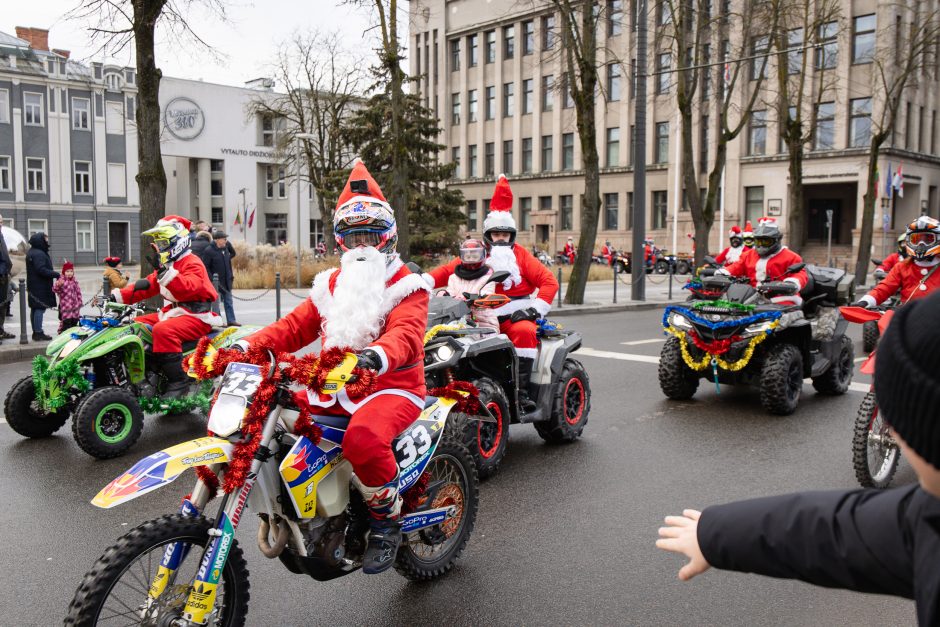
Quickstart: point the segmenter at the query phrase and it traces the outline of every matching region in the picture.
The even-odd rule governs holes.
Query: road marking
[[[862,356],[864,357],[859,357],[854,359],[854,362],[857,363],[863,362],[868,359],[868,356]]]
[[[633,346],[638,345],[658,343],[665,342],[665,338],[658,338],[654,339],[650,339],[633,341],[621,342],[622,345]]]

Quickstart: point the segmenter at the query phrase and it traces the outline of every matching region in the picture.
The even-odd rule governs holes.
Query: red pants
[[[391,446],[392,440],[416,420],[421,411],[415,403],[405,397],[389,394],[384,394],[374,398],[361,406],[353,413],[342,444],[344,457],[350,461],[357,476],[364,485],[371,487],[383,486],[397,477],[398,467]],[[295,400],[315,414],[348,415],[338,404],[327,408],[312,406],[307,402],[306,391],[295,394]]]
[[[535,322],[526,320],[514,323],[509,320],[500,323],[500,332],[505,334],[515,346],[517,354],[520,358],[536,358],[538,345],[537,338],[537,327]]]
[[[190,315],[183,315],[160,321],[157,313],[137,317],[136,322],[153,325],[152,334],[153,353],[182,353],[182,342],[199,339],[211,332],[212,326]]]

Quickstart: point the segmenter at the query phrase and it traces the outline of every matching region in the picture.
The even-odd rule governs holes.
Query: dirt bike
[[[268,351],[260,350],[239,355],[228,363],[208,417],[210,436],[183,443],[146,457],[99,492],[91,503],[109,509],[173,482],[188,468],[197,468],[198,481],[178,512],[140,524],[111,546],[84,577],[70,605],[65,625],[92,625],[115,614],[127,616],[136,624],[177,626],[212,625],[238,626],[246,624],[249,584],[247,565],[235,534],[247,506],[261,518],[257,544],[265,557],[279,559],[290,572],[326,582],[358,571],[366,544],[369,514],[360,494],[351,484],[352,466],[343,454],[343,438],[349,422],[348,416],[319,416],[297,411],[289,386],[296,370]],[[412,580],[433,580],[449,571],[469,540],[477,513],[478,479],[468,452],[452,429],[449,415],[458,401],[442,398],[428,398],[419,417],[391,443],[400,472],[403,542],[394,562],[399,573]],[[347,353],[340,364],[326,370],[320,392],[334,394],[357,382],[356,354]],[[223,493],[214,514],[206,514],[219,486]]]
[[[506,296],[493,294],[482,300],[466,293],[464,300],[445,295],[431,298],[425,348],[425,374],[428,388],[443,387],[454,380],[469,381],[477,388],[481,404],[495,420],[482,420],[467,423],[462,435],[482,479],[493,476],[507,452],[509,424],[532,423],[543,440],[550,443],[571,442],[579,438],[588,420],[591,395],[589,378],[582,364],[570,356],[582,345],[580,333],[565,330],[544,319],[538,321],[539,348],[527,394],[535,403],[535,410],[525,411],[518,386],[518,358],[512,341],[494,330],[473,326],[470,320],[470,306],[500,306],[509,300]],[[499,282],[505,273],[494,273],[492,281]]]
[[[71,416],[74,439],[87,454],[99,459],[115,458],[129,450],[141,435],[145,411],[154,414],[175,414],[208,408],[208,389],[212,384],[205,384],[191,396],[170,401],[160,399],[166,380],[151,364],[151,327],[135,321],[135,316],[144,311],[141,307],[111,302],[99,302],[101,315],[81,318],[79,326],[64,331],[49,343],[45,355],[34,358],[32,374],[15,383],[6,396],[4,408],[7,422],[16,433],[29,438],[48,437],[60,429]],[[257,327],[245,326],[210,332],[214,347],[225,347],[255,331]],[[196,341],[183,344],[184,351],[189,354],[195,347]]]
[[[804,299],[803,306],[772,303],[772,297],[794,295],[798,287],[792,283],[776,280],[764,282],[755,290],[746,277],[732,278],[722,274],[703,278],[702,285],[712,297],[666,308],[663,318],[663,329],[671,336],[663,346],[658,372],[660,387],[667,398],[686,401],[696,393],[701,377],[710,378],[720,390],[720,384],[748,384],[759,386],[761,404],[768,413],[783,415],[793,413],[798,405],[804,377],[811,377],[816,390],[822,394],[841,395],[847,391],[854,373],[854,355],[852,343],[845,333],[847,324],[835,308],[840,299],[838,285],[846,275],[842,270],[810,266],[800,263],[788,268],[784,277],[806,267],[810,279],[802,291]]]
[[[900,449],[890,433],[888,425],[879,411],[873,384],[860,405],[855,421],[852,444],[853,456],[853,464],[857,480],[862,487],[888,488],[897,469],[900,457]],[[843,317],[850,322],[861,324],[875,323],[882,334],[885,330],[894,312],[889,308],[868,309],[860,307],[845,306],[840,308]],[[873,349],[859,371],[874,376],[876,353]]]

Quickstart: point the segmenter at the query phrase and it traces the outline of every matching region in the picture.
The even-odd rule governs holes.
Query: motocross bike
[[[876,349],[881,333],[879,326],[879,320],[875,319],[866,321],[862,324],[863,338],[863,352],[870,353]],[[871,263],[876,266],[873,276],[876,282],[882,281],[888,274],[884,271],[880,267],[884,260],[872,259]],[[895,294],[882,304],[889,309],[893,309],[900,305],[900,299],[899,294]]]
[[[443,387],[456,380],[471,382],[478,389],[480,403],[494,419],[467,423],[463,437],[482,479],[493,476],[507,452],[509,424],[532,423],[541,438],[550,443],[572,442],[579,438],[588,420],[591,396],[589,378],[582,364],[570,356],[581,346],[581,336],[576,332],[564,330],[544,319],[539,320],[539,349],[527,394],[536,403],[533,410],[525,412],[518,384],[518,359],[514,345],[508,338],[492,329],[473,326],[470,314],[472,306],[502,306],[508,297],[494,294],[479,300],[476,295],[464,294],[464,300],[445,295],[432,296],[429,306],[428,332],[426,336],[424,369],[428,388]],[[501,282],[507,273],[502,272],[493,274],[492,281]]]
[[[31,438],[47,437],[56,432],[71,416],[73,436],[83,451],[100,460],[122,455],[137,441],[142,432],[145,412],[157,414],[183,413],[208,407],[208,383],[202,385],[196,394],[186,398],[165,401],[159,397],[165,386],[164,376],[151,364],[151,326],[134,321],[135,316],[144,311],[141,307],[111,302],[98,302],[102,315],[82,318],[79,325],[61,333],[48,344],[45,355],[34,358],[32,374],[15,383],[6,396],[4,408],[7,422],[18,434]],[[256,328],[247,326],[209,333],[215,347],[223,347],[254,332]],[[197,342],[184,343],[184,354],[193,351]]]
[[[900,457],[900,450],[879,410],[873,384],[860,405],[855,422],[852,445],[853,453],[853,464],[857,480],[862,487],[887,488],[890,484],[897,469]],[[881,332],[885,331],[894,311],[886,307],[871,309],[849,306],[839,308],[843,317],[850,322],[861,324],[875,323]],[[876,353],[873,349],[859,370],[865,374],[874,375]]]
[[[84,577],[70,605],[65,625],[90,625],[115,615],[124,615],[135,624],[183,627],[209,624],[229,627],[245,625],[249,598],[249,573],[236,533],[247,506],[260,517],[257,541],[263,556],[280,561],[290,571],[324,582],[351,574],[361,567],[371,515],[351,481],[353,470],[343,453],[343,439],[350,419],[346,416],[321,416],[297,411],[290,388],[292,367],[269,351],[259,350],[236,356],[227,366],[209,415],[210,435],[165,449],[140,461],[98,493],[91,503],[108,509],[171,483],[188,468],[197,468],[197,482],[178,512],[140,524],[111,546]],[[403,540],[394,564],[399,573],[411,580],[433,580],[450,571],[470,537],[478,510],[478,479],[471,458],[451,427],[451,413],[457,401],[431,397],[418,418],[391,443],[400,472]],[[356,354],[347,353],[340,364],[326,373],[320,392],[334,394],[357,381]],[[210,503],[220,488],[222,498],[210,514]]]
[[[837,314],[838,285],[846,275],[842,270],[810,266],[800,263],[787,268],[785,276],[807,267],[809,280],[803,291],[804,305],[777,304],[771,301],[772,297],[793,295],[798,287],[792,283],[776,280],[765,282],[755,290],[746,279],[717,275],[703,279],[702,284],[713,295],[709,298],[666,308],[663,319],[664,330],[671,336],[662,347],[658,374],[661,390],[670,399],[687,400],[696,393],[701,377],[710,378],[720,390],[720,384],[748,384],[759,386],[761,404],[768,413],[783,415],[794,413],[798,405],[804,377],[811,377],[815,389],[822,394],[841,395],[847,391],[854,372],[853,345],[845,333],[847,322]]]

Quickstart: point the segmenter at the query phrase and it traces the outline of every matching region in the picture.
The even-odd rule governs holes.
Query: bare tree
[[[363,100],[360,95],[365,77],[360,58],[342,47],[338,34],[298,34],[280,47],[274,66],[274,79],[283,86],[285,93],[273,95],[261,91],[248,105],[248,115],[269,116],[281,131],[276,136],[278,153],[283,155],[283,162],[289,172],[297,171],[296,160],[299,134],[315,136],[303,139],[301,163],[306,171],[305,178],[312,183],[322,206],[329,207],[339,195],[330,174],[350,167],[353,156],[341,138],[342,123]]]
[[[903,97],[908,90],[919,85],[920,81],[937,76],[940,48],[940,10],[937,0],[925,0],[912,6],[907,3],[898,3],[895,9],[899,21],[893,37],[885,37],[876,48],[873,58],[872,93],[881,96],[873,99],[875,103],[871,119],[871,136],[867,161],[868,170],[855,275],[857,284],[864,284],[870,260],[878,182],[878,161],[882,146],[894,133]]]

